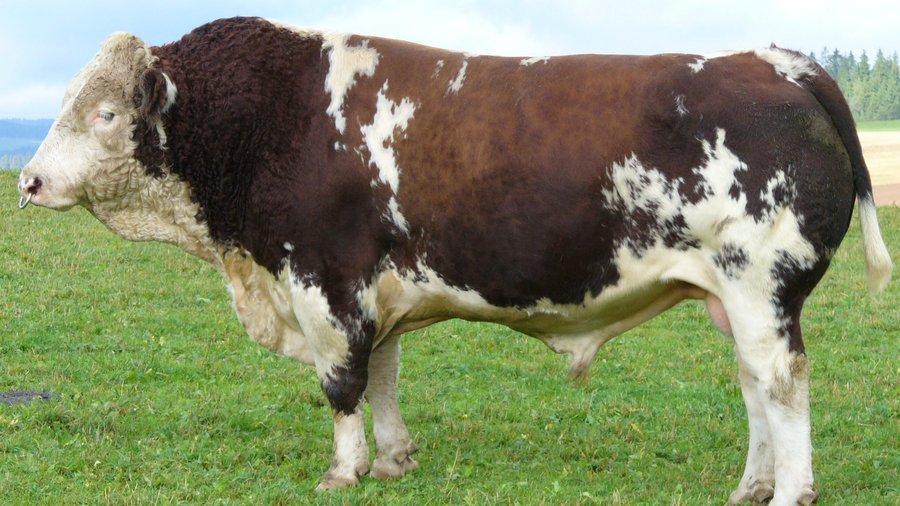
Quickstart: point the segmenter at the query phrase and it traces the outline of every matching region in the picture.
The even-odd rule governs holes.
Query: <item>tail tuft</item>
[[[887,286],[890,279],[892,270],[892,262],[882,237],[879,226],[874,202],[870,193],[860,197],[858,208],[865,255],[865,264],[868,289],[875,294],[881,291]]]

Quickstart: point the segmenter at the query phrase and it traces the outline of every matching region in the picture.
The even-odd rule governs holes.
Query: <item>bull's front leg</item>
[[[369,381],[365,396],[372,408],[374,432],[377,449],[377,454],[371,475],[379,479],[402,477],[405,473],[417,469],[418,463],[410,457],[417,450],[416,446],[411,440],[406,426],[400,414],[397,398],[397,385],[399,376],[400,336],[387,337],[372,353],[369,363]]]
[[[364,428],[364,399],[368,378],[368,367],[374,334],[374,324],[364,319],[360,311],[349,308],[332,309],[321,287],[313,286],[292,286],[292,305],[301,329],[310,341],[317,373],[320,383],[332,409],[334,422],[334,440],[332,464],[316,488],[320,491],[348,487],[359,483],[359,478],[369,471],[369,455]]]

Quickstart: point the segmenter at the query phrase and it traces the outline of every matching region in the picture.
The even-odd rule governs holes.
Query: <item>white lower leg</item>
[[[809,401],[809,370],[807,356],[800,351],[791,350],[791,346],[803,345],[798,322],[800,309],[789,310],[774,304],[771,293],[757,294],[754,285],[736,285],[721,297],[731,325],[741,369],[742,387],[750,421],[751,440],[746,470],[740,485],[731,498],[735,502],[765,498],[770,493],[764,488],[769,476],[774,477],[775,485],[770,505],[783,505],[810,504],[818,497],[813,486]],[[760,446],[767,439],[768,450]],[[761,476],[761,480],[751,476],[757,473]]]
[[[368,448],[365,437],[362,403],[360,403],[360,407],[351,414],[336,413],[334,419],[334,447],[332,464],[329,470],[318,485],[317,490],[328,490],[336,488],[342,488],[357,484],[360,476],[368,473]]]
[[[814,486],[812,467],[812,452],[809,401],[809,374],[808,361],[805,355],[791,353],[789,373],[781,378],[777,376],[774,382],[760,394],[767,394],[771,400],[765,404],[766,415],[771,431],[776,475],[778,479],[775,494],[770,504],[774,506],[781,505],[810,504],[816,500],[818,496]]]
[[[752,501],[761,503],[773,496],[775,484],[774,465],[774,458],[770,432],[764,405],[759,397],[758,381],[747,371],[747,366],[738,358],[740,372],[739,376],[744,400],[748,415],[749,435],[749,444],[744,474],[739,485],[729,498],[729,504],[737,504],[747,501]]]
[[[377,454],[372,471],[372,476],[378,478],[401,477],[408,471],[415,470],[419,466],[410,456],[416,451],[416,447],[409,437],[408,431],[400,414],[396,395],[398,378],[400,349],[398,337],[393,337],[384,342],[374,350],[370,358],[369,371],[369,379],[366,396],[372,408],[374,432],[377,450]]]

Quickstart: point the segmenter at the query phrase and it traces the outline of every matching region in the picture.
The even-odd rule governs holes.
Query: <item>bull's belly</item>
[[[420,261],[415,272],[384,271],[356,294],[364,315],[375,322],[374,346],[383,339],[452,318],[498,323],[539,339],[555,351],[572,354],[572,375],[580,376],[586,373],[598,349],[604,342],[650,319],[687,298],[707,298],[716,292],[716,277],[709,260],[709,254],[698,250],[683,252],[660,248],[646,252],[639,258],[620,255],[617,259],[618,283],[597,294],[586,293],[582,303],[561,304],[545,298],[528,307],[503,307],[491,304],[476,291],[448,285],[439,274]],[[223,262],[223,273],[230,284],[235,312],[251,337],[266,348],[308,364],[315,364],[316,358],[303,322],[329,320],[327,303],[297,303],[305,299],[292,292],[298,290],[313,293],[293,281],[289,271],[276,277],[254,262],[251,257],[235,253],[226,256]]]
[[[491,304],[475,290],[450,286],[435,272],[420,262],[415,277],[392,271],[384,272],[362,300],[373,309],[380,335],[384,336],[398,334],[445,319],[452,318],[498,323],[540,339],[558,351],[568,351],[567,340],[605,341],[655,316],[687,298],[704,298],[709,291],[715,291],[716,277],[710,268],[709,255],[698,250],[683,252],[661,248],[646,253],[640,258],[620,256],[617,265],[620,275],[618,283],[597,294],[586,293],[582,303],[562,304],[545,298],[528,307],[502,307]]]

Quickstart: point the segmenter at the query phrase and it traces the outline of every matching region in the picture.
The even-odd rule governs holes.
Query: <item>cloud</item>
[[[362,3],[353,8],[339,9],[314,21],[310,27],[402,39],[437,47],[481,54],[508,55],[520,56],[557,52],[561,49],[554,42],[552,38],[540,38],[529,24],[515,21],[497,21],[503,17],[491,17],[478,2],[470,1],[449,2],[433,0],[425,0],[409,3],[392,0],[376,0]],[[286,20],[299,25],[304,25],[299,19]]]
[[[383,36],[479,54],[538,56],[572,53],[626,53],[699,52],[767,46],[770,42],[804,51],[820,51],[825,46],[859,54],[864,48],[871,54],[880,47],[889,54],[899,49],[897,35],[900,24],[900,4],[895,0],[758,0],[752,3],[740,0],[677,0],[669,3],[652,0],[496,0],[489,2],[473,0],[422,0],[415,2],[396,0],[221,0],[215,3],[166,0],[144,3],[98,0],[89,3],[66,0],[48,0],[40,2],[3,2],[0,27],[0,118],[15,115],[30,117],[55,115],[61,93],[53,95],[52,89],[60,90],[95,53],[99,44],[113,31],[128,31],[155,45],[173,41],[205,21],[236,15],[258,15],[306,27]],[[26,103],[36,104],[32,113],[24,112]]]

